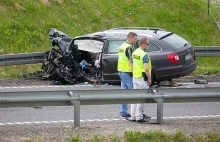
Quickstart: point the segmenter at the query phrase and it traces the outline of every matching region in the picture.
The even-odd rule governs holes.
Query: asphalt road
[[[0,108],[0,124],[19,122],[47,121],[71,120],[73,120],[74,116],[74,107],[72,106],[64,107],[53,107],[31,108]],[[216,103],[190,103],[168,104],[164,104],[164,117],[190,116],[201,116],[216,115],[220,115],[220,102]],[[119,105],[92,105],[90,106],[81,106],[81,120],[108,119],[119,119]],[[184,83],[176,83],[180,85],[175,88],[193,88],[216,87],[220,87],[220,82],[212,82],[206,85],[204,84],[185,83]],[[150,116],[156,117],[156,104],[145,104],[145,113]],[[100,86],[95,87],[92,85],[75,85],[76,89],[90,88],[91,89],[100,89]],[[101,86],[102,89],[114,89],[119,88],[119,86]],[[73,88],[75,87],[70,87]]]
[[[107,134],[111,134],[115,132],[122,135],[125,130],[163,130],[171,132],[180,129],[182,129],[187,132],[193,132],[191,133],[213,130],[220,131],[220,102],[215,103],[184,103],[164,104],[164,117],[166,121],[165,124],[160,126],[156,125],[145,125],[123,121],[119,116],[119,105],[99,105],[81,106],[81,124],[82,128],[77,132],[86,136],[90,135],[90,133]],[[72,123],[74,118],[74,107],[72,106],[64,107],[45,107],[31,108],[0,108],[0,141],[23,141],[28,138],[32,138],[39,134],[49,140],[62,138],[62,136],[68,137],[73,125]],[[197,87],[195,88],[214,87],[220,87],[220,83],[214,82],[207,85],[202,84],[184,83],[179,84],[178,88],[190,88]],[[154,118],[152,121],[155,121],[156,115],[156,104],[145,104],[144,109],[146,114]],[[90,87],[92,90],[93,86],[92,85],[82,86],[78,85],[77,88],[82,89],[85,87]],[[113,89],[115,88],[119,88],[119,86],[102,86],[101,88],[105,87]]]
[[[66,106],[64,107],[53,107],[31,108],[0,108],[0,124],[19,122],[50,121],[69,120],[73,120],[74,116],[74,106]],[[216,103],[188,103],[164,104],[164,117],[190,116],[197,116],[220,115],[220,102]],[[92,105],[90,106],[81,106],[81,120],[108,119],[119,119],[119,105]],[[185,83],[179,83],[178,82],[179,86],[175,88],[191,88],[196,87],[194,88],[215,87],[220,87],[220,82],[212,82],[207,85],[203,84]],[[156,117],[156,104],[145,104],[145,113],[150,116]],[[101,89],[90,85],[76,85],[75,88],[78,89],[88,88]],[[107,89],[112,89],[119,88],[119,86],[101,86],[102,89],[106,88]]]
[[[74,116],[74,108],[73,106],[70,106],[66,107],[53,107],[31,108],[1,108],[0,111],[0,123],[4,124],[6,123],[23,122],[46,121],[73,120]],[[164,107],[164,117],[195,116],[206,116],[213,115],[215,116],[220,115],[220,102],[216,103],[191,103],[169,104],[165,104]],[[89,106],[81,106],[81,120],[108,119],[119,119],[119,105],[93,105]],[[145,113],[150,116],[155,117],[156,117],[156,105],[154,104],[145,104]]]

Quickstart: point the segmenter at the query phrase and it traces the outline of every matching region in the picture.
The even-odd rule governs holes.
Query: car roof
[[[92,33],[93,34],[88,34],[81,36],[75,37],[77,38],[81,38],[85,37],[92,38],[109,39],[113,39],[117,38],[126,39],[127,35],[129,32],[133,32],[137,33],[139,39],[140,38],[145,36],[148,37],[150,39],[156,38],[159,35],[163,33],[163,35],[165,35],[171,33],[163,29],[157,28],[139,27],[118,27],[120,28],[115,28],[98,32]]]

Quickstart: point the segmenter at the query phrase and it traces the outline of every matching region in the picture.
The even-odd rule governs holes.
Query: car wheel
[[[152,71],[151,76],[151,85],[149,86],[151,86],[155,85],[156,81],[156,78],[154,73]]]

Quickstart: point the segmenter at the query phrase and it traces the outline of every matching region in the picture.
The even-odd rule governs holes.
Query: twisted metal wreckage
[[[104,43],[97,39],[89,38],[83,39],[79,37],[73,39],[64,33],[55,29],[49,29],[49,37],[51,40],[52,46],[50,50],[46,52],[44,61],[42,65],[42,75],[43,73],[42,79],[48,79],[53,80],[62,84],[74,84],[80,82],[87,82],[94,83],[99,82],[102,76],[102,72],[100,64],[102,52],[102,50]]]

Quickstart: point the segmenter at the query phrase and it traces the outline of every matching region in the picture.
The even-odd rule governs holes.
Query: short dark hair
[[[141,37],[140,44],[140,45],[144,44],[148,44],[148,38],[147,37],[143,37],[142,39]]]
[[[134,32],[129,32],[127,36],[127,38],[134,37],[138,35]]]

